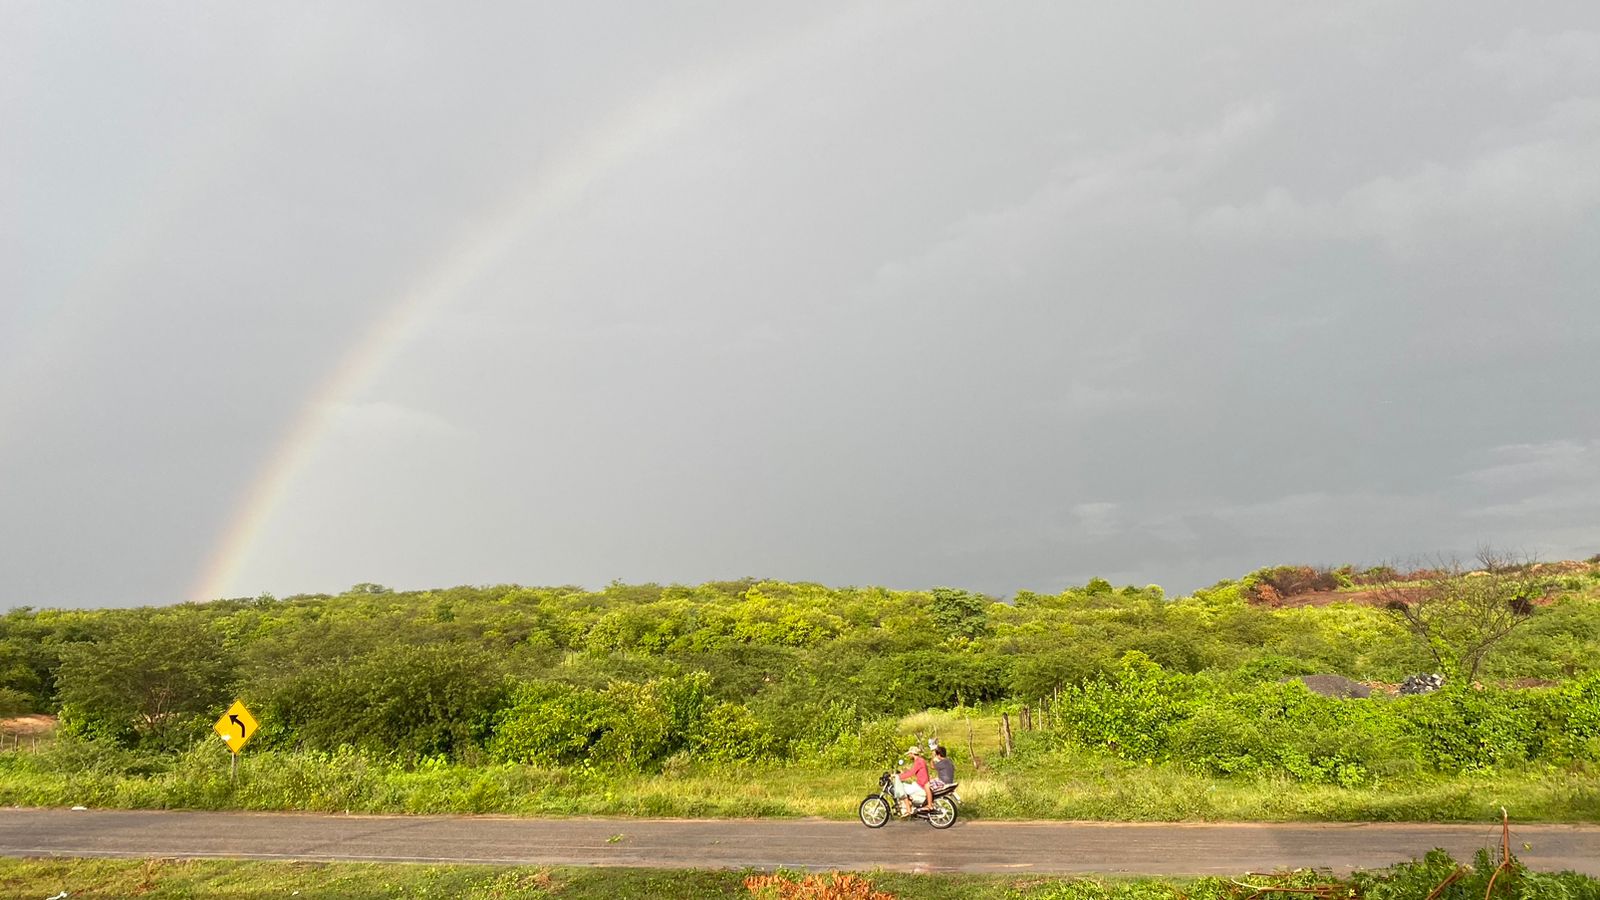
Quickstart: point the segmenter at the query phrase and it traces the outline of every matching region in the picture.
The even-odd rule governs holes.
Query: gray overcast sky
[[[752,575],[843,584],[1054,590],[1096,575],[1183,590],[1275,562],[1376,562],[1491,543],[1556,559],[1600,553],[1600,5],[1574,2],[1126,3],[69,4],[8,0],[0,5],[0,606],[133,604],[385,584],[687,582]]]

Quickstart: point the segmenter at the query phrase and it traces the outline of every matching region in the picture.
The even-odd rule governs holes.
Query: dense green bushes
[[[702,759],[725,761],[753,759],[782,752],[773,733],[742,706],[710,697],[705,673],[638,684],[617,681],[600,691],[552,682],[529,682],[519,687],[508,704],[496,714],[488,751],[497,760],[551,766],[581,764],[615,764],[633,767],[654,766],[676,753],[685,752]]]
[[[344,748],[413,765],[436,759],[560,766],[593,765],[654,769],[681,761],[801,761],[837,765],[875,765],[900,749],[894,721],[909,712],[931,708],[1018,706],[1058,697],[1051,719],[1055,740],[1133,760],[1172,761],[1214,775],[1291,777],[1311,784],[1366,784],[1428,772],[1453,773],[1542,761],[1593,760],[1600,752],[1600,601],[1579,593],[1539,610],[1484,666],[1486,679],[1536,677],[1564,681],[1560,688],[1456,690],[1421,698],[1331,701],[1280,681],[1292,675],[1326,672],[1393,682],[1428,665],[1429,657],[1391,615],[1367,605],[1272,610],[1247,604],[1235,582],[1169,600],[1157,586],[1119,588],[1100,580],[1056,595],[1020,594],[1011,605],[954,589],[910,592],[751,581],[686,586],[612,585],[601,591],[505,586],[402,593],[364,584],[343,595],[232,600],[158,610],[14,611],[0,617],[0,689],[9,705],[61,711],[70,731],[109,745],[169,753],[209,740],[209,723],[232,696],[243,696],[262,718],[261,748],[335,753]]]
[[[495,660],[478,650],[448,646],[388,646],[349,660],[322,663],[256,682],[261,716],[276,727],[262,737],[280,746],[292,742],[323,751],[349,745],[365,751],[416,756],[453,755],[480,744],[489,732],[490,717],[499,706],[506,686]]]
[[[1600,714],[1600,675],[1591,675],[1555,689],[1518,690],[1454,688],[1425,696],[1339,700],[1314,694],[1297,681],[1241,684],[1235,679],[1169,673],[1140,654],[1128,654],[1115,670],[1065,690],[1052,712],[1061,738],[1083,747],[1099,749],[1127,759],[1175,761],[1220,775],[1287,775],[1306,782],[1353,786],[1424,771],[1451,774],[1543,761],[1600,760],[1600,743],[1595,737]]]

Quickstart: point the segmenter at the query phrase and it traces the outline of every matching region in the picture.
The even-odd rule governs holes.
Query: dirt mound
[[[1311,592],[1333,590],[1339,586],[1339,580],[1332,570],[1307,566],[1279,566],[1254,572],[1248,581],[1245,596],[1253,604],[1274,607],[1282,605],[1285,597]]]
[[[1341,699],[1352,698],[1368,698],[1372,690],[1362,683],[1337,675],[1307,675],[1296,678],[1310,690],[1322,696]]]

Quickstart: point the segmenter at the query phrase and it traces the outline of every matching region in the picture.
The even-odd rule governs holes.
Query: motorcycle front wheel
[[[890,818],[890,808],[888,803],[881,795],[867,796],[860,804],[858,808],[858,815],[862,823],[869,828],[879,828],[887,824]]]
[[[928,817],[929,824],[934,828],[945,829],[954,825],[958,816],[956,804],[948,796],[937,798],[934,802],[934,810]]]

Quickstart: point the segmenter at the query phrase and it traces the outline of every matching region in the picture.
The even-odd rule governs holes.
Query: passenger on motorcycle
[[[912,759],[910,767],[898,775],[894,782],[894,792],[900,803],[902,816],[907,816],[911,814],[913,804],[920,806],[926,805],[929,795],[927,788],[929,777],[928,769],[919,746],[913,745],[907,752]]]
[[[939,789],[956,781],[954,763],[948,757],[944,746],[940,744],[933,748],[934,758],[933,762],[934,774],[928,786],[928,792],[931,797]]]

